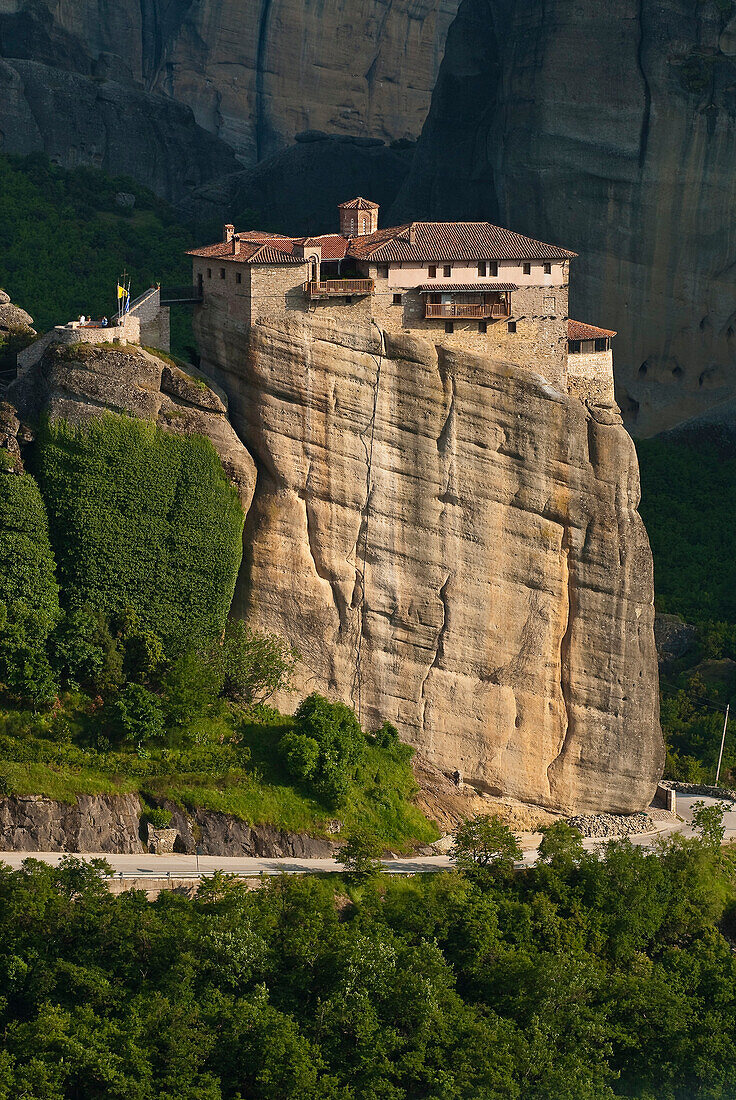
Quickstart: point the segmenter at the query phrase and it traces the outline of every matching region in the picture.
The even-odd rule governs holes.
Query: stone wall
[[[567,362],[568,391],[583,400],[588,400],[594,403],[611,403],[614,399],[613,354],[609,347],[609,351],[599,352],[569,354]]]
[[[509,331],[508,320],[488,320],[486,333],[479,331],[479,320],[453,319],[453,333],[446,332],[445,319],[424,319],[425,296],[414,290],[403,291],[401,305],[393,305],[393,295],[375,294],[372,299],[373,317],[379,326],[393,333],[410,333],[437,344],[485,355],[537,371],[552,383],[564,389],[567,375],[567,314],[568,286],[527,287],[511,293],[511,321],[516,324],[516,332]]]
[[[140,342],[147,347],[157,348],[168,353],[170,349],[170,308],[161,306],[160,287],[152,287],[133,304],[128,319],[138,317],[140,324]]]

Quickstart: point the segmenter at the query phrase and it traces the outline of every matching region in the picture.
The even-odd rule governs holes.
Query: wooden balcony
[[[310,281],[305,284],[305,294],[311,299],[315,299],[346,296],[364,296],[372,294],[374,289],[374,281],[370,279],[331,279],[322,281]]]
[[[449,303],[435,303],[427,302],[425,306],[425,319],[455,319],[459,318],[480,319],[505,319],[511,316],[510,304],[504,302],[474,304],[457,302]]]

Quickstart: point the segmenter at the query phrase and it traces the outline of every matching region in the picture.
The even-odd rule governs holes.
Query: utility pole
[[[727,725],[730,707],[730,702],[726,708],[722,738],[717,769],[715,781],[715,785],[718,786],[719,776],[722,759],[724,748]]]

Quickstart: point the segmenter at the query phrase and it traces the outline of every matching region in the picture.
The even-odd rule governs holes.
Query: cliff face
[[[635,434],[649,435],[708,408],[736,394],[733,282],[733,166],[736,156],[736,10],[732,4],[668,0],[464,0],[453,28],[415,165],[391,216],[489,218],[534,236],[556,241],[581,252],[572,277],[571,313],[620,331],[615,346],[619,402]]]
[[[421,339],[389,337],[368,326],[345,333],[329,322],[284,321],[256,326],[247,338],[210,311],[197,322],[204,369],[214,372],[229,393],[231,420],[257,463],[258,478],[246,526],[246,559],[235,608],[254,626],[286,636],[303,654],[303,689],[329,692],[353,703],[368,728],[388,719],[437,766],[460,771],[480,787],[554,808],[630,810],[647,804],[662,766],[653,629],[652,563],[646,534],[638,514],[639,484],[635,452],[615,406],[587,409],[530,371],[433,346]]]
[[[149,93],[159,93],[193,110],[198,126],[234,149],[245,164],[252,164],[290,144],[296,133],[314,128],[352,135],[369,135],[385,140],[417,137],[422,126],[442,56],[447,32],[460,0],[368,0],[347,4],[342,0],[305,4],[292,0],[263,0],[245,5],[241,0],[143,0],[135,4],[115,5],[103,0],[74,0],[61,6],[49,0],[2,0],[0,7],[0,57],[34,61],[56,69],[55,82],[64,82],[71,75],[108,80]],[[5,134],[7,148],[13,150],[23,134],[13,126]],[[130,120],[119,138],[120,144],[135,131]],[[93,128],[95,115],[89,114],[88,127]]]

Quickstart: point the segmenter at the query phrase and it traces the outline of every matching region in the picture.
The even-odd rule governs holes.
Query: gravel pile
[[[692,784],[674,781],[662,781],[660,785],[686,795],[696,795],[713,797],[736,802],[736,791],[729,789],[705,785]]]
[[[599,838],[625,836],[653,831],[656,827],[651,816],[643,811],[627,815],[619,815],[606,813],[577,815],[567,818],[567,824],[579,830],[584,837]]]

